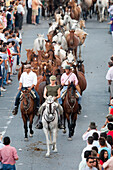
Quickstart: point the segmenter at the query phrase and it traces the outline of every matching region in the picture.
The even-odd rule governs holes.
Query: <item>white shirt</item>
[[[105,162],[104,161],[103,168],[106,168],[106,170],[113,170],[113,155],[112,157]]]
[[[31,87],[32,85],[36,85],[37,83],[37,75],[32,71],[30,71],[29,75],[27,72],[23,72],[20,78],[20,81],[18,82],[22,83],[22,86],[25,87]]]
[[[110,68],[107,73],[106,75],[106,79],[109,80],[113,80],[113,66],[111,67]]]
[[[98,131],[95,129],[91,129],[90,131],[84,134],[83,135],[82,137],[84,141],[88,139],[88,137],[93,135],[94,132],[97,132],[100,137],[100,131]]]
[[[71,72],[68,76],[66,73],[64,73],[62,74],[61,79],[61,84],[65,83],[65,85],[68,85],[68,82],[74,82],[75,80],[75,87],[78,83],[78,80],[76,75],[75,74]]]
[[[113,14],[113,5],[111,5],[108,10],[108,11],[112,16]]]
[[[93,146],[94,145],[90,145],[88,144],[83,150],[81,156],[83,161],[85,159],[85,160],[87,159],[83,157],[85,156],[84,155],[85,151],[91,151]]]
[[[32,0],[28,0],[28,8],[32,8]]]
[[[96,146],[98,149],[100,146],[99,141],[97,140],[98,141],[94,140],[93,142],[93,146]]]
[[[17,7],[17,10],[20,15],[21,12],[24,16],[25,12],[24,9],[22,5],[23,4],[19,4]]]

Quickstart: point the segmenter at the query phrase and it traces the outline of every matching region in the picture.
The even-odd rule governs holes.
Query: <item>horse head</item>
[[[28,89],[26,88],[25,90],[21,90],[22,95],[21,96],[21,100],[23,104],[23,107],[25,111],[28,111],[30,107],[30,103],[31,95]]]
[[[48,96],[46,100],[46,106],[47,114],[49,119],[53,118],[54,113],[55,115],[56,105],[54,101],[54,97],[50,96]]]
[[[74,104],[76,101],[76,92],[75,81],[71,82],[68,82],[68,91],[67,89],[69,102],[71,104]]]

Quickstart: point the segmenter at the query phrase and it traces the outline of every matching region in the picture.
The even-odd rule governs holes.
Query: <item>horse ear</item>
[[[27,51],[28,51],[28,49],[24,49]]]
[[[68,85],[70,85],[70,81],[68,81]]]
[[[83,60],[80,62],[83,63],[85,61]]]

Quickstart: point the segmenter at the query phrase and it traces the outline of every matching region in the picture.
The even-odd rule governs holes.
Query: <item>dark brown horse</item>
[[[32,137],[34,132],[33,132],[32,128],[33,120],[35,113],[35,103],[33,98],[30,92],[26,89],[27,90],[22,91],[22,94],[20,108],[21,112],[24,125],[25,135],[25,140],[28,140],[28,133],[27,135],[28,131],[27,122],[29,120],[30,138],[31,137]]]
[[[21,62],[22,66],[19,68],[18,75],[18,82],[20,79],[20,77],[24,70],[24,65],[28,64],[27,63],[27,61],[25,62]]]
[[[84,60],[77,60],[77,65],[78,71],[80,71],[84,74],[85,74],[85,70],[84,63],[83,65]]]
[[[75,85],[75,82],[71,82],[71,84],[70,82],[67,89],[67,93],[63,102],[64,116],[64,132],[66,128],[65,124],[65,120],[67,119],[69,132],[69,136],[68,139],[71,140],[73,139],[71,138],[74,134],[74,131],[76,124],[78,109],[78,103],[76,97],[76,89],[74,83]]]
[[[68,48],[73,49],[73,53],[74,53],[76,60],[77,58],[77,48],[80,42],[79,38],[74,34],[75,31],[74,30],[70,30],[70,32],[67,36],[66,38],[67,42]]]

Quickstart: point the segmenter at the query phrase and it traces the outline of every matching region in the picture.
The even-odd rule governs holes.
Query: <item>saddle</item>
[[[33,100],[36,99],[36,96],[34,91],[32,89],[30,93],[30,94]],[[23,97],[23,94],[21,90],[20,100],[22,101]]]

